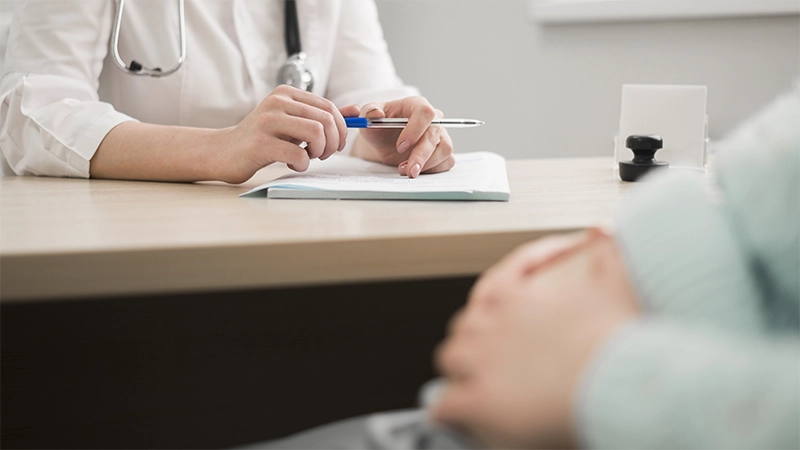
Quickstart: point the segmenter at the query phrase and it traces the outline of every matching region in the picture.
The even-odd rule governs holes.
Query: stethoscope
[[[313,73],[305,67],[307,55],[301,50],[299,27],[295,0],[285,0],[285,41],[288,58],[279,70],[278,75],[278,83],[287,84],[302,90],[309,91],[313,90],[314,80]],[[118,0],[118,4],[112,34],[111,50],[116,63],[126,74],[155,77],[163,77],[174,73],[182,67],[186,57],[186,41],[184,0],[178,0],[180,54],[176,65],[168,70],[146,67],[134,60],[128,66],[122,59],[119,52],[119,36],[125,0]]]

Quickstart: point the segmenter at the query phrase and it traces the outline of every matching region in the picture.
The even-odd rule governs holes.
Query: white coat
[[[108,131],[123,121],[134,120],[157,124],[217,128],[235,125],[275,88],[278,70],[287,58],[284,40],[284,2],[280,0],[185,0],[187,55],[183,67],[173,75],[157,78],[127,75],[117,67],[108,51],[117,0],[26,0],[16,3],[0,91],[0,145],[3,174],[89,177],[89,162]],[[308,65],[316,74],[314,93],[325,96],[339,106],[394,99],[416,94],[416,90],[403,84],[397,76],[384,39],[373,0],[297,0],[302,50],[308,54]],[[149,67],[173,68],[179,53],[178,15],[177,0],[126,0],[119,42],[120,54],[127,64],[134,59]]]

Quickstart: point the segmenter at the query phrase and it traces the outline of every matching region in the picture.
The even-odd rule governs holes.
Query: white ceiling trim
[[[601,22],[673,20],[788,15],[800,14],[800,0],[528,0],[528,12],[530,19],[538,23],[578,23]]]

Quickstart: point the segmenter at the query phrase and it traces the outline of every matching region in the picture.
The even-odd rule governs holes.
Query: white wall
[[[511,158],[612,155],[612,138],[618,125],[621,84],[626,83],[701,84],[709,86],[708,108],[711,138],[719,138],[777,94],[790,88],[792,79],[800,75],[800,20],[798,16],[669,22],[619,23],[540,26],[527,19],[525,0],[377,0],[381,19],[398,71],[406,82],[416,86],[448,116],[484,119],[488,124],[479,129],[452,130],[457,152],[492,150]]]
[[[8,36],[10,29],[13,9],[15,4],[21,0],[0,0],[0,76],[2,76],[8,40]]]

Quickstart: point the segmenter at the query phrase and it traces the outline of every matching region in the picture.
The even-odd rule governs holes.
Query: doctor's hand
[[[575,445],[572,407],[576,389],[590,359],[610,336],[641,312],[630,283],[621,254],[613,238],[595,229],[587,234],[540,241],[520,247],[486,272],[475,285],[465,310],[452,320],[448,337],[437,353],[437,365],[449,383],[431,411],[434,420],[461,430],[489,448],[563,448]]]
[[[358,114],[359,108],[354,105],[339,109],[330,101],[314,94],[286,85],[281,85],[274,89],[261,103],[236,126],[221,131],[226,135],[222,139],[224,148],[229,154],[226,181],[235,183],[246,181],[258,170],[275,162],[284,162],[292,169],[299,172],[306,171],[312,158],[326,159],[336,152],[342,150],[346,144],[347,130],[343,115],[353,116]],[[300,146],[303,142],[308,144],[304,147]]]
[[[369,160],[397,166],[399,174],[414,178],[421,173],[434,173],[448,171],[454,166],[453,143],[446,129],[436,126],[431,126],[431,121],[442,117],[441,111],[437,110],[424,97],[409,97],[404,99],[382,103],[370,103],[361,108],[361,115],[370,119],[383,118],[409,118],[408,125],[402,129],[361,129],[359,138],[354,145],[352,154]]]

